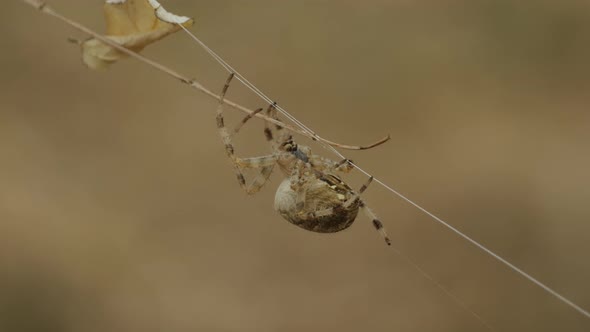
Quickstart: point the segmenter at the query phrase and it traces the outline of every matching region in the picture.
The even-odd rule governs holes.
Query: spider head
[[[288,136],[286,140],[281,144],[281,149],[285,151],[290,153],[298,159],[301,160],[306,163],[310,161],[309,160],[308,154],[310,153],[309,149],[303,146],[300,147],[293,141],[292,136]]]
[[[291,135],[289,135],[281,145],[280,148],[285,151],[287,152],[291,152],[292,153],[298,150],[298,146],[297,145],[293,140]]]

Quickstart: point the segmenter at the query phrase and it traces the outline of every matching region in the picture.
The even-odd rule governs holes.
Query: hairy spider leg
[[[234,73],[231,73],[226,82],[221,92],[216,114],[217,128],[225,147],[226,154],[232,163],[236,176],[241,187],[248,194],[253,194],[257,192],[262,188],[269,178],[276,163],[277,157],[274,155],[270,155],[251,158],[240,158],[234,155],[234,147],[229,133],[224,123],[223,111],[225,95],[234,76]],[[253,181],[248,186],[241,170],[243,168],[250,168],[259,169],[259,173]]]
[[[275,136],[272,130],[269,125],[269,123],[265,121],[264,124],[264,135],[267,141],[271,144],[271,148],[276,149],[280,143],[275,141]],[[241,121],[235,128],[233,134],[237,134],[246,123],[257,114],[263,111],[263,108],[258,108],[253,112],[245,116]],[[280,121],[277,114],[275,106],[277,102],[270,104],[266,110],[266,115],[271,118]],[[275,124],[275,128],[278,134],[283,130],[282,126]],[[280,133],[278,137],[282,137]]]
[[[370,176],[366,183],[361,186],[358,192],[359,193],[354,196],[359,197],[360,208],[365,214],[368,218],[372,220],[372,223],[375,228],[382,236],[387,245],[391,245],[391,241],[388,236],[386,231],[382,223],[371,209],[367,207],[365,202],[361,198],[360,200],[360,195],[366,190],[373,180],[374,176]],[[353,204],[348,202],[347,202],[344,204]],[[351,197],[350,201],[355,197]]]
[[[272,150],[275,151],[279,148],[280,144],[288,139],[288,133],[284,132],[284,128],[280,125],[276,124],[274,125],[275,131],[273,132],[269,123],[265,122],[264,135],[266,139],[271,145]],[[271,117],[273,119],[280,121],[276,108],[277,103],[273,101],[273,103],[269,105],[266,111],[267,116]]]
[[[343,205],[344,209],[349,207],[353,204],[359,199],[361,194],[366,190],[373,180],[373,176],[371,176],[367,181],[367,182],[363,184],[360,188],[358,192],[354,192],[354,193]]]
[[[259,108],[257,109],[251,113],[250,113],[243,118],[234,129],[233,133],[234,135],[238,133],[241,128],[253,117],[257,114],[264,110],[262,109],[264,108]]]
[[[349,159],[343,159],[335,165],[334,166],[334,170],[347,173],[354,169],[353,165],[353,161]]]
[[[371,209],[367,207],[364,201],[360,200],[360,208],[365,214],[368,218],[372,220],[372,223],[376,230],[380,233],[387,245],[391,245],[391,241],[388,236],[386,231],[382,223]]]

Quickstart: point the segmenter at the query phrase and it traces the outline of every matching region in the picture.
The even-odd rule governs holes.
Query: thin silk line
[[[407,264],[412,266],[426,279],[430,281],[437,287],[446,295],[452,299],[457,305],[469,313],[483,324],[487,328],[492,331],[495,331],[489,323],[485,320],[478,314],[467,306],[467,305],[435,279],[418,265],[416,262],[406,255],[405,255],[395,247],[391,247],[393,252],[405,260]]]
[[[588,318],[590,318],[590,313],[575,303],[530,275],[459,230],[427,210],[379,179],[374,177],[374,181],[433,219],[486,253],[538,286],[545,291]],[[229,72],[235,74],[236,78],[266,102],[271,104],[275,101],[268,97],[253,84],[251,83],[197,37],[182,25],[178,25],[193,39],[222,66]],[[329,149],[334,153],[341,158],[346,159],[344,155],[335,148],[322,142],[320,136],[277,104],[276,109],[303,130],[306,131],[317,139],[322,146]],[[350,162],[351,165],[359,171],[369,177],[373,176],[372,175],[354,163]],[[431,277],[424,272],[421,268],[406,257],[425,277],[434,281]],[[444,290],[448,295],[452,294],[439,284],[435,282],[438,287]],[[477,315],[474,315],[480,319],[488,327],[490,326]],[[450,296],[456,301],[456,297]]]

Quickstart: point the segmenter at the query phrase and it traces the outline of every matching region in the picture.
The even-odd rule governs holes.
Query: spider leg
[[[258,108],[253,112],[244,117],[238,125],[234,128],[233,135],[237,134],[246,123],[258,113],[262,112],[264,108]],[[275,136],[268,123],[269,122],[264,121],[264,136],[268,142],[273,142]],[[275,110],[276,103],[271,103],[266,110],[266,115],[276,120],[280,120],[277,115],[276,108]],[[278,134],[282,131],[283,127],[279,125],[275,125],[275,128],[277,131]]]
[[[278,117],[277,109],[276,108],[277,104],[278,103],[274,102],[268,106],[267,111],[268,112],[266,112],[268,116],[276,120],[280,120]],[[275,128],[279,133],[282,129],[283,131],[283,127],[279,125],[275,124]]]
[[[391,242],[383,225],[381,221],[377,217],[373,211],[367,207],[365,202],[359,199],[360,203],[359,207],[372,221],[372,223],[376,230],[381,234],[385,241],[387,245],[391,245]],[[344,207],[351,205],[354,201],[353,199],[359,198],[362,193],[366,190],[373,180],[373,176],[370,176],[366,183],[361,186],[357,194],[353,195],[346,203],[345,201]]]
[[[372,176],[370,176],[367,182],[361,186],[359,190],[359,194],[361,194],[366,190],[373,180],[375,178]]]
[[[259,170],[257,175],[252,182],[244,187],[245,183],[244,179],[244,185],[242,185],[242,181],[239,179],[240,184],[243,189],[249,194],[253,194],[259,191],[263,187],[270,177],[276,163],[277,158],[273,155],[269,155],[265,156],[248,158],[236,158],[236,165],[241,169],[246,168]]]
[[[309,156],[310,162],[314,168],[324,172],[333,173],[336,171],[346,173],[350,172],[354,168],[351,164],[352,160],[344,159],[338,162],[332,160],[321,156],[311,154],[313,155]]]
[[[216,119],[218,131],[220,135],[225,146],[226,153],[233,161],[234,149],[233,145],[231,141],[231,137],[224,123],[223,110],[224,103],[223,102],[230,83],[235,74],[231,73],[226,82],[224,86],[220,95],[219,103],[216,112]]]
[[[266,167],[270,167],[275,165],[277,160],[277,156],[270,154],[272,155],[268,155],[256,157],[244,158],[234,157],[235,163],[242,169],[258,169]]]
[[[218,131],[225,146],[226,154],[232,163],[237,178],[241,188],[249,194],[257,193],[267,181],[271,174],[276,161],[276,157],[272,155],[266,156],[242,159],[234,155],[234,148],[231,140],[231,136],[225,126],[223,114],[224,99],[230,83],[234,76],[233,72],[228,78],[221,92],[216,114],[216,119]],[[246,185],[246,181],[241,169],[243,168],[254,168],[260,170],[258,175],[250,185]]]
[[[391,241],[388,236],[386,231],[382,223],[371,209],[367,207],[365,202],[360,199],[360,195],[366,190],[372,181],[374,177],[370,177],[365,184],[362,185],[358,193],[354,193],[342,206],[328,208],[316,211],[309,213],[302,217],[311,218],[316,218],[330,215],[335,213],[336,209],[346,209],[356,202],[359,201],[359,207],[368,218],[371,219],[372,223],[376,230],[380,233],[387,245],[391,245]]]
[[[376,230],[380,233],[387,245],[391,245],[391,241],[388,236],[383,224],[374,213],[372,210],[367,207],[365,203],[361,199],[360,203],[360,207],[367,217],[372,220],[372,223]]]
[[[343,205],[344,209],[349,207],[359,199],[361,194],[366,190],[373,180],[374,176],[370,176],[366,183],[361,186],[358,192],[359,193],[354,193]]]
[[[258,113],[259,113],[264,110],[262,109],[264,108],[259,108],[254,111],[255,112],[250,113],[244,117],[241,121],[234,129],[233,133],[234,135],[237,134],[242,127],[244,125],[253,117]]]
[[[353,161],[349,159],[343,159],[335,165],[334,170],[346,173],[350,172],[354,167],[352,163],[353,163]]]
[[[307,191],[305,184],[305,182],[310,180],[310,177],[319,177],[322,173],[312,167],[311,163],[306,163],[299,159],[297,159],[293,168],[290,182],[292,190],[296,192],[296,208],[300,218],[307,219],[311,219],[330,215],[334,213],[334,208],[330,208],[314,211],[310,211],[306,209]]]
[[[293,190],[297,193],[296,200],[296,204],[297,210],[301,211],[305,208],[306,192],[304,186],[305,178],[305,170],[309,168],[309,164],[304,164],[302,160],[297,159],[295,162],[295,166],[292,171],[291,180],[291,186]]]
[[[387,244],[387,245],[391,245],[391,242],[383,225],[381,221],[377,217],[372,210],[367,207],[365,202],[360,199],[360,195],[366,190],[373,180],[373,176],[370,176],[366,183],[362,185],[357,193],[356,193],[343,204],[343,207],[346,208],[352,204],[358,199],[360,204],[359,205],[360,209],[372,220],[372,223],[375,228],[382,236]]]
[[[273,132],[269,123],[265,122],[264,133],[266,140],[271,143],[272,150],[276,150],[281,142],[285,141],[286,139],[285,135],[288,135],[284,131],[282,126],[275,124],[274,127],[276,132]],[[277,104],[278,103],[274,102],[269,105],[266,111],[267,116],[271,117],[272,119],[279,120],[276,108]]]
[[[274,165],[270,166],[261,168],[258,174],[250,184],[245,188],[242,186],[247,193],[248,194],[253,194],[259,191],[265,185],[273,171]]]

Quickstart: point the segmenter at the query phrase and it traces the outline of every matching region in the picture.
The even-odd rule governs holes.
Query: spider
[[[306,230],[321,233],[332,233],[341,231],[352,225],[360,209],[370,218],[375,229],[381,234],[387,245],[392,245],[382,223],[366,205],[360,196],[367,188],[373,179],[372,177],[356,192],[334,173],[339,172],[348,173],[354,168],[348,158],[338,162],[313,154],[309,147],[296,144],[290,134],[279,125],[274,125],[274,130],[265,122],[264,133],[266,140],[271,144],[272,154],[249,158],[240,158],[235,155],[231,137],[238,133],[242,126],[257,113],[262,112],[263,108],[258,109],[244,118],[231,133],[225,125],[223,116],[224,98],[234,74],[228,77],[220,95],[216,118],[218,131],[225,146],[225,151],[233,166],[240,186],[248,194],[255,194],[264,186],[272,173],[275,166],[279,167],[285,177],[276,191],[274,208],[282,217],[291,223]],[[242,169],[256,169],[259,173],[250,184],[246,184]],[[266,109],[267,116],[278,120],[275,102]]]

